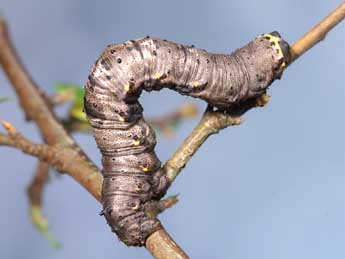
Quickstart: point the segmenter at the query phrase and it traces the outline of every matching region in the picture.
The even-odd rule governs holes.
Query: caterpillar
[[[143,117],[143,109],[138,100],[142,91],[160,90],[164,87],[172,89],[184,95],[203,99],[210,105],[220,109],[230,109],[259,96],[265,92],[274,79],[279,79],[290,59],[288,43],[282,39],[278,32],[272,32],[258,37],[230,55],[212,54],[200,49],[163,40],[148,37],[108,46],[101,55],[92,68],[85,87],[84,105],[88,120],[92,127],[96,143],[102,154],[102,160],[104,180],[102,194],[103,211],[99,214],[104,215],[113,232],[117,234],[120,240],[129,246],[142,246],[149,235],[161,228],[160,221],[156,218],[157,214],[152,215],[149,208],[155,207],[159,208],[159,201],[169,187],[169,183],[161,167],[161,163],[154,151],[156,143],[155,134]]]

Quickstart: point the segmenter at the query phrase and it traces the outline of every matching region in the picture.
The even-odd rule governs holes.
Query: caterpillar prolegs
[[[269,34],[263,34],[230,55],[212,54],[200,49],[150,37],[128,41],[122,44],[108,46],[93,66],[85,88],[85,109],[98,146],[102,154],[102,159],[104,179],[102,195],[104,216],[112,229],[125,244],[135,246],[142,246],[149,235],[161,227],[159,220],[146,211],[148,206],[157,201],[164,195],[169,184],[161,168],[161,164],[154,151],[156,141],[155,134],[143,118],[143,109],[138,100],[142,90],[150,91],[159,90],[165,87],[175,90],[181,94],[199,98],[220,109],[229,109],[264,93],[274,79],[280,78],[284,68],[289,61],[289,46],[276,31]]]

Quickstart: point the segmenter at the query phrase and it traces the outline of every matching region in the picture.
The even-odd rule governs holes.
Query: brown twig
[[[70,157],[75,157],[74,151],[65,147],[64,152],[59,152],[59,147],[42,144],[37,144],[27,139],[21,134],[8,122],[3,122],[3,125],[8,133],[7,135],[0,133],[0,145],[4,145],[14,147],[27,154],[34,156],[56,168],[59,172],[69,171],[69,166],[64,163]],[[149,251],[155,258],[162,259],[182,258],[185,259],[189,258],[184,252],[174,241],[164,229],[161,229],[150,236],[147,240],[146,246]],[[100,193],[96,197],[100,202],[101,198]],[[75,161],[77,165],[79,161]]]
[[[73,140],[68,136],[60,123],[56,119],[50,111],[41,95],[41,91],[38,90],[39,88],[33,81],[21,63],[11,43],[6,25],[4,19],[0,17],[0,62],[7,76],[11,82],[19,98],[20,103],[28,118],[32,119],[38,126],[49,144],[53,144],[57,143],[64,144],[73,145]]]
[[[7,146],[13,146],[14,144],[10,137],[4,134],[0,133],[0,145]]]
[[[228,126],[233,125],[239,125],[242,120],[238,117],[233,117],[229,115],[222,112],[213,112],[206,110],[206,111],[198,124],[191,133],[183,142],[171,158],[167,161],[163,167],[171,184],[183,168],[184,168],[186,164],[195,153],[206,140],[210,136],[218,132],[222,129]]]
[[[64,152],[64,148],[68,147],[75,152],[74,158],[78,158],[80,164],[73,166],[73,158],[67,158],[65,164],[70,166],[68,173],[89,191],[95,197],[100,199],[100,191],[103,180],[102,176],[96,166],[94,166],[84,153],[80,149],[69,135],[68,135],[63,127],[56,117],[46,104],[37,85],[33,82],[27,72],[22,65],[12,46],[4,19],[0,18],[0,62],[7,76],[11,82],[18,96],[21,105],[27,116],[37,124],[47,144],[52,145],[60,146],[59,152]]]
[[[45,186],[49,179],[49,164],[41,161],[39,161],[32,180],[27,189],[27,193],[29,201],[32,207],[33,206],[37,206],[41,207],[42,203],[42,196],[43,190]]]
[[[50,166],[47,162],[39,161],[32,181],[28,187],[27,192],[29,200],[30,206],[30,210],[31,219],[33,224],[40,233],[45,236],[51,246],[56,249],[60,248],[61,246],[54,236],[50,231],[48,221],[42,212],[42,201],[43,191],[49,179],[49,170]]]
[[[206,140],[212,135],[229,126],[234,126],[242,123],[240,116],[252,108],[265,106],[269,102],[269,97],[266,93],[257,98],[249,100],[241,106],[230,111],[214,111],[207,108],[200,121],[189,136],[184,141],[173,155],[165,164],[163,167],[171,184],[185,166],[190,159]]]
[[[154,257],[154,258],[161,259],[188,259],[189,257],[185,253],[173,240],[165,230],[159,230],[155,232],[146,240],[146,247]]]
[[[320,22],[293,44],[291,48],[290,47],[291,60],[290,64],[312,47],[316,44],[324,39],[329,31],[339,23],[345,18],[345,1],[332,12]]]
[[[171,183],[173,181],[189,160],[206,140],[211,135],[226,127],[231,125],[231,120],[236,118],[224,115],[220,117],[223,121],[223,123],[213,124],[217,121],[212,114],[206,112],[199,123],[189,136],[185,140],[170,159],[166,162],[164,167]],[[326,36],[327,32],[331,30],[336,25],[345,18],[345,3],[343,3],[317,25],[302,37],[289,49],[292,56],[292,60],[290,64]],[[262,99],[258,101],[265,105],[268,100],[266,96],[261,96]],[[252,107],[248,107],[238,113],[239,116],[251,108]],[[224,123],[224,120],[229,120],[230,124]],[[211,127],[205,126],[207,125],[214,125]],[[238,125],[235,122],[234,125]]]
[[[73,153],[73,150],[69,149],[64,150],[64,152],[60,152],[60,146],[51,146],[44,144],[38,144],[31,141],[26,138],[13,127],[10,123],[6,122],[2,122],[3,127],[5,128],[8,134],[7,135],[0,133],[0,145],[5,145],[16,148],[27,154],[38,158],[42,161],[47,162],[61,172],[66,172],[66,167],[70,167],[64,163],[67,157],[72,156],[76,157]]]

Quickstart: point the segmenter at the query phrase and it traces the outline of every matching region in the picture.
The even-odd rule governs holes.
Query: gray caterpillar
[[[143,109],[138,100],[142,90],[150,91],[159,90],[165,87],[172,89],[182,94],[203,99],[210,105],[224,110],[239,106],[246,101],[259,96],[264,93],[273,80],[279,78],[290,58],[288,43],[283,40],[276,31],[269,34],[263,34],[230,55],[212,54],[200,49],[150,37],[128,41],[122,44],[108,46],[93,66],[85,88],[85,111],[92,127],[97,144],[102,154],[102,159],[104,180],[102,193],[103,205],[102,212],[111,228],[125,244],[133,246],[143,246],[149,235],[161,228],[161,224],[156,217],[158,213],[150,213],[151,208],[160,208],[159,200],[166,193],[169,183],[161,167],[161,163],[154,151],[156,143],[155,134],[143,118]]]

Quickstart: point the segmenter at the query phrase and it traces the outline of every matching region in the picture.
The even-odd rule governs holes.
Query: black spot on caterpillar
[[[182,94],[203,99],[209,104],[220,109],[228,109],[263,94],[274,79],[280,78],[284,68],[289,61],[289,46],[276,31],[270,34],[263,34],[230,55],[212,54],[200,49],[150,37],[126,42],[122,44],[108,46],[92,68],[85,90],[85,109],[98,146],[103,156],[102,160],[104,179],[102,195],[103,207],[101,214],[105,216],[108,223],[121,240],[128,245],[143,246],[147,237],[161,227],[159,220],[147,212],[147,205],[159,201],[166,191],[169,184],[161,168],[161,164],[154,151],[156,140],[154,133],[142,116],[143,109],[138,100],[142,90],[150,91],[159,90],[165,87],[172,89]]]

